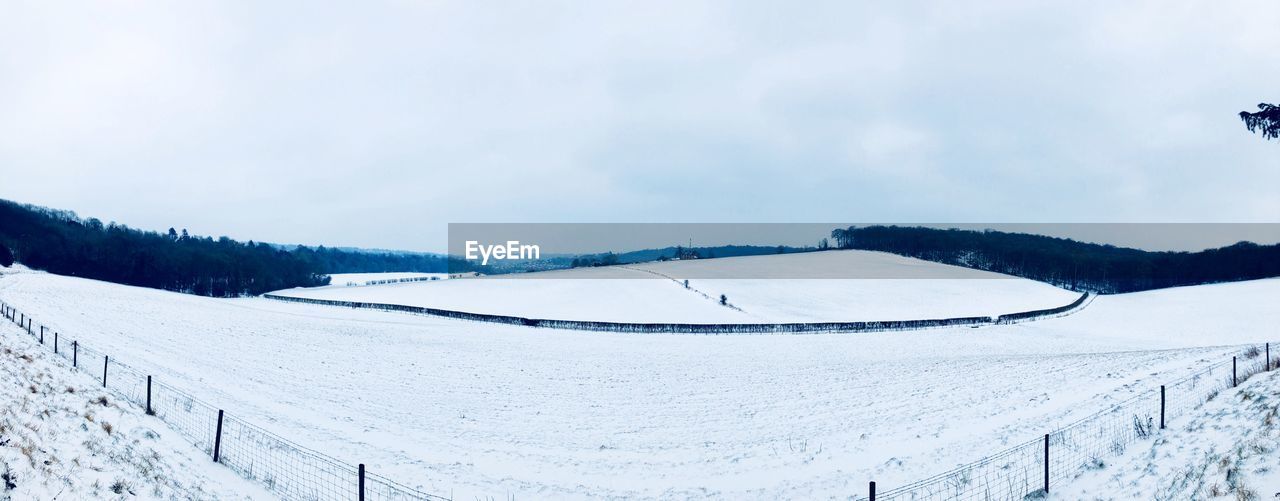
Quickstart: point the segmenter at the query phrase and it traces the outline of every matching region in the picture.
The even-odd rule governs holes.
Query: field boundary
[[[726,334],[811,333],[848,333],[900,331],[962,326],[976,327],[986,325],[1009,324],[1065,316],[1081,310],[1091,303],[1092,294],[1086,292],[1069,304],[1053,308],[1000,315],[995,317],[986,316],[958,317],[937,319],[840,322],[748,323],[643,323],[547,319],[468,312],[429,307],[371,302],[347,301],[286,296],[271,293],[263,294],[263,298],[281,301],[352,308],[399,312],[462,320],[532,327],[588,331],[638,333]]]
[[[42,348],[51,348],[54,355],[75,370],[100,378],[103,387],[160,420],[198,449],[243,478],[260,484],[270,492],[287,500],[326,501],[404,500],[445,501],[450,498],[427,493],[367,471],[364,464],[354,465],[298,444],[243,420],[184,391],[157,380],[145,372],[89,347],[41,323],[6,302],[0,301],[0,315],[37,340]]]

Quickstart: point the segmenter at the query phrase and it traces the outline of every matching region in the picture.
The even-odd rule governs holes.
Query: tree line
[[[402,271],[417,272],[446,272],[450,266],[446,257],[438,255],[354,252],[328,248],[299,246],[289,249],[266,243],[191,235],[184,229],[180,232],[172,228],[163,233],[136,229],[112,222],[106,223],[94,218],[82,219],[72,212],[0,200],[0,263],[8,267],[15,261],[32,268],[59,274],[207,296],[228,297],[251,295],[286,288],[328,285],[330,273]],[[468,265],[455,263],[456,268]]]
[[[1194,252],[1147,251],[1032,234],[893,226],[871,226],[835,229],[830,236],[839,248],[881,251],[936,262],[1001,273],[1044,282],[1078,292],[1119,293],[1178,286],[1257,279],[1280,276],[1280,245],[1260,245],[1245,241],[1225,247]]]

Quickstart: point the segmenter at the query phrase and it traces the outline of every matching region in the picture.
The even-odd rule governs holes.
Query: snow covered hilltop
[[[750,324],[800,322],[876,322],[975,317],[990,318],[1005,314],[1069,305],[1081,295],[1031,280],[875,252],[855,251],[820,252],[720,258],[708,260],[654,262],[611,267],[588,268],[432,282],[405,283],[387,287],[341,287],[298,288],[273,292],[274,296],[418,306],[465,312],[547,319],[632,323]],[[826,268],[859,270],[871,279],[740,279],[746,269],[757,276],[769,273],[794,277],[797,270]],[[727,305],[720,304],[718,297],[725,296]]]

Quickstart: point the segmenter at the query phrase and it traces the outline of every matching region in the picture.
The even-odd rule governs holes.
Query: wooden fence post
[[[59,339],[58,332],[55,331],[54,336],[54,354],[58,354]]]
[[[73,368],[78,367],[78,341],[73,341]]]
[[[362,463],[358,465],[358,501],[365,501],[365,481],[366,477],[365,472],[365,464]]]
[[[103,383],[103,387],[107,387],[107,370],[109,361],[109,357],[106,355],[104,355],[104,362],[103,377],[102,379]]]
[[[213,452],[213,462],[220,462],[220,449],[223,424],[224,411],[220,409],[218,413],[215,437],[215,442]]]
[[[153,412],[151,403],[152,391],[152,376],[148,374],[147,379],[146,411],[146,415],[155,415],[154,410]]]
[[[1160,429],[1165,429],[1166,427],[1165,423],[1166,397],[1166,392],[1165,385],[1161,385],[1160,390]]]
[[[869,501],[875,501],[876,497],[876,481],[871,481],[869,485]]]
[[[1270,362],[1271,360],[1269,352],[1269,343],[1265,343],[1265,356],[1266,358],[1265,363],[1265,367],[1267,371],[1271,371]]]
[[[1049,447],[1049,434],[1045,434],[1044,439],[1044,491],[1046,494],[1049,492],[1050,472]]]
[[[1232,379],[1233,383],[1233,387],[1238,386],[1237,371],[1237,357],[1233,355],[1233,377]]]
[[[39,340],[40,344],[44,344],[44,338],[45,326],[41,325],[40,328]]]

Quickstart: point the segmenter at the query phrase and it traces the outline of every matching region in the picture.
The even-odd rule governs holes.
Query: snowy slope
[[[1234,343],[1276,341],[1280,336],[1280,308],[1276,307],[1280,292],[1280,279],[1264,279],[1242,282],[1171,288],[1137,293],[1099,296],[1087,307],[1068,317],[1038,321],[1034,327],[1021,326],[1033,330],[1041,337],[1076,341],[1097,340],[1118,348],[1131,349],[1147,349],[1153,346],[1175,348]],[[1007,326],[1016,331],[1020,326]]]
[[[1138,446],[1131,447],[1121,457],[1111,458],[1054,492],[1054,499],[1145,499],[1168,500],[1199,499],[1280,499],[1280,370],[1256,375],[1237,388],[1224,391],[1192,415]]]
[[[823,252],[652,263],[602,268],[587,268],[458,280],[353,288],[289,289],[275,294],[312,298],[411,305],[463,311],[540,318],[634,322],[735,323],[902,320],[994,315],[1062,306],[1076,299],[1078,294],[1033,281],[876,252],[858,251]],[[718,305],[722,293],[736,309]],[[797,278],[802,277],[828,277],[834,275],[866,278]],[[684,279],[689,279],[691,289],[683,288]]]
[[[641,335],[555,331],[253,299],[209,299],[32,272],[0,275],[0,298],[18,305],[65,332],[73,332],[116,356],[283,436],[352,463],[360,462],[416,488],[455,497],[578,498],[594,497],[689,498],[841,497],[861,493],[871,478],[888,487],[927,476],[1029,438],[1121,399],[1228,356],[1240,345],[1276,337],[1258,326],[1280,323],[1280,311],[1269,304],[1280,295],[1280,281],[1270,280],[1105,297],[1078,315],[1019,325],[893,333],[761,336]]]
[[[271,499],[270,494],[215,463],[155,418],[143,415],[142,409],[117,399],[91,378],[72,369],[40,347],[20,329],[6,321],[0,323],[0,475],[6,484],[0,491],[0,499],[28,500],[39,499]]]

